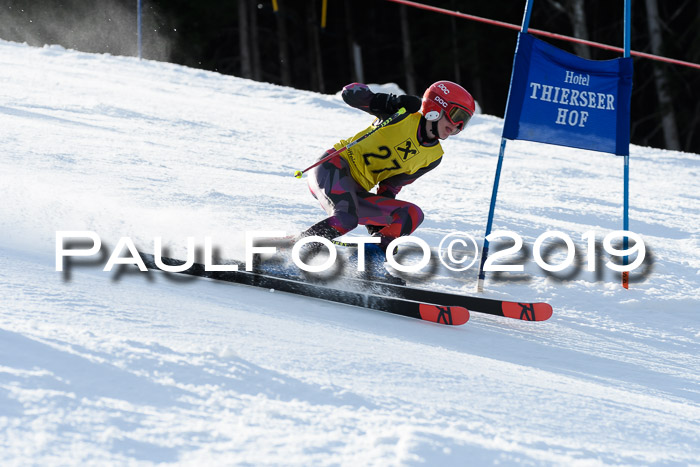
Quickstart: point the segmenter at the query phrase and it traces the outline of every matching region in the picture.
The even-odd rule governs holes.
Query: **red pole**
[[[387,1],[401,4],[417,8],[466,19],[493,25],[515,30],[520,30],[522,26],[514,24],[498,21],[427,5],[408,0],[387,0]],[[545,37],[583,44],[594,47],[624,53],[624,49],[622,48],[596,42],[584,40],[545,31],[529,28],[528,32]],[[654,60],[700,69],[700,64],[673,59],[631,50],[631,55]]]

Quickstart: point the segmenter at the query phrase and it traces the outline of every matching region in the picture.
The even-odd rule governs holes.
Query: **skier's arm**
[[[399,174],[386,179],[379,183],[377,190],[378,195],[391,198],[395,198],[401,189],[403,187],[412,183],[417,179],[432,170],[440,164],[442,158],[440,158],[412,174]]]
[[[383,120],[397,112],[400,108],[404,107],[408,113],[414,113],[419,111],[422,103],[421,98],[417,96],[407,95],[396,96],[396,95],[384,93],[373,93],[366,84],[358,83],[353,83],[344,87],[342,93],[343,100],[349,105],[371,114]]]

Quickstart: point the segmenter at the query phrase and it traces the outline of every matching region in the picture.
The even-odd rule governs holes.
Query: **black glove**
[[[391,94],[378,93],[374,95],[370,103],[369,108],[373,113],[393,114],[397,112],[400,108],[404,107],[407,113],[414,113],[419,111],[421,107],[422,101],[420,97],[409,95],[404,95],[398,96]]]
[[[375,95],[367,85],[360,83],[353,83],[344,87],[341,95],[345,102],[352,107],[368,111],[370,110],[370,102],[374,99]]]
[[[397,112],[402,106],[406,109],[407,113],[414,113],[418,112],[421,108],[422,104],[422,100],[420,97],[412,95],[403,95],[396,97],[396,108]]]

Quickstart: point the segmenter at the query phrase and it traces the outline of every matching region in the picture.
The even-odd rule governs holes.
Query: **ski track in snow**
[[[610,231],[622,229],[622,159],[609,155],[518,141],[508,142],[494,227],[519,233],[529,250],[524,274],[486,278],[488,297],[548,301],[556,310],[549,322],[528,323],[474,313],[466,326],[450,328],[372,311],[208,280],[175,280],[162,274],[121,268],[120,273],[101,272],[105,259],[74,266],[67,275],[55,271],[56,230],[92,230],[99,234],[109,254],[121,236],[131,237],[139,248],[152,252],[154,237],[160,236],[174,257],[184,257],[186,236],[211,237],[224,257],[242,258],[245,230],[300,230],[324,216],[304,184],[291,176],[338,140],[369,124],[372,118],[343,104],[338,98],[163,63],[0,42],[0,143],[4,151],[0,163],[0,261],[0,461],[3,465],[200,463],[274,465],[473,465],[488,464],[573,465],[626,464],[695,465],[700,457],[700,224],[699,155],[632,146],[631,151],[631,230],[643,236],[651,257],[626,291],[619,286],[619,273],[568,271],[550,277],[533,264],[531,249],[536,238],[549,229],[567,232],[585,258],[584,232],[594,230],[599,241]],[[483,236],[503,120],[478,114],[464,133],[445,142],[446,157],[440,167],[401,194],[425,209],[427,219],[416,234],[435,248],[444,235],[457,230]],[[419,285],[472,294],[476,272],[457,274],[442,269]]]

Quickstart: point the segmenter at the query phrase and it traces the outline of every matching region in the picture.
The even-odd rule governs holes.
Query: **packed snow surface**
[[[184,258],[189,235],[200,245],[209,236],[224,258],[244,259],[245,231],[281,230],[294,234],[325,216],[303,182],[291,175],[314,161],[326,149],[370,124],[371,117],[344,104],[338,95],[323,95],[157,62],[0,42],[0,233],[0,465],[183,463],[191,465],[240,464],[269,465],[504,465],[695,464],[700,458],[700,156],[633,146],[630,159],[631,229],[645,240],[647,258],[625,291],[601,247],[605,235],[622,228],[623,157],[527,142],[508,142],[493,230],[516,232],[525,242],[521,251],[502,260],[526,265],[523,273],[488,274],[484,296],[523,301],[547,301],[555,312],[547,322],[531,323],[475,313],[465,326],[450,327],[302,297],[207,280],[178,281],[162,273],[141,272],[133,266],[102,272],[107,259],[121,237],[129,237],[140,250],[153,251],[154,238],[161,237],[172,256]],[[422,206],[427,218],[416,234],[435,249],[446,234],[459,231],[483,239],[503,120],[479,113],[463,133],[446,141],[442,166],[403,190],[400,197]],[[535,264],[533,246],[539,235],[556,229],[573,238],[580,264],[558,273],[548,273]],[[56,271],[56,231],[94,231],[101,239],[105,256],[77,259],[65,273]],[[442,267],[413,285],[468,294],[474,293],[476,269],[454,274]],[[593,230],[597,244],[596,272],[587,271],[585,233]],[[554,264],[566,258],[561,241],[547,260]]]

